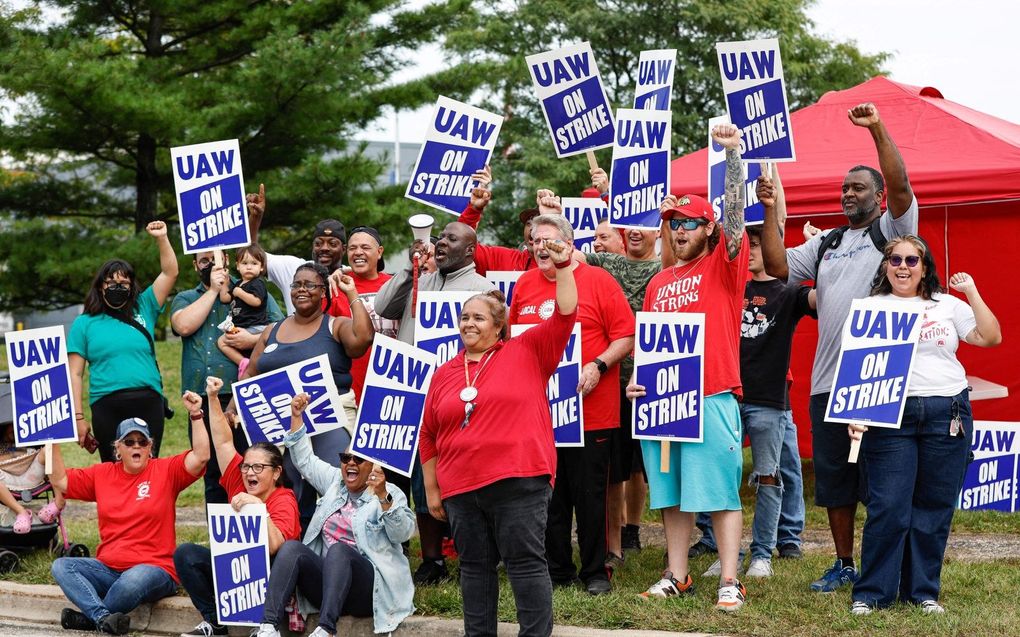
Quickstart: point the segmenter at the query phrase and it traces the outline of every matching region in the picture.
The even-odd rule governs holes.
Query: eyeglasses
[[[912,268],[917,267],[922,257],[915,255],[910,255],[905,257],[895,254],[888,257],[888,262],[894,267],[899,267],[905,260],[907,267]]]
[[[210,264],[214,263],[214,259],[206,257],[207,258],[202,258],[197,260],[196,262],[199,268],[204,268]]]
[[[104,289],[109,290],[129,290],[129,284],[125,283],[121,283],[110,281],[104,283]]]
[[[367,459],[359,457],[355,455],[346,453],[340,453],[339,456],[341,464],[346,464],[352,462],[352,461],[359,465],[367,462]]]
[[[144,448],[150,446],[151,440],[144,438],[129,438],[121,441],[122,444],[128,447],[135,447]]]
[[[250,470],[257,475],[262,473],[265,468],[272,468],[277,465],[258,463],[251,464],[243,463],[239,465],[239,469],[242,474],[246,473]]]
[[[703,219],[683,218],[671,218],[669,221],[670,228],[674,231],[679,230],[682,226],[685,231],[694,231],[698,226],[707,225],[707,221]]]
[[[307,282],[294,282],[290,284],[290,289],[295,291],[302,290],[313,291],[319,288],[325,288],[325,284],[319,284]]]

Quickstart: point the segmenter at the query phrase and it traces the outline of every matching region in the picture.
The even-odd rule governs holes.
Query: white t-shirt
[[[922,298],[905,299],[891,295],[883,295],[876,298],[923,304],[921,332],[912,371],[908,396],[954,396],[968,387],[964,368],[955,355],[961,340],[976,328],[976,319],[972,308],[965,302],[951,295],[935,293],[930,301]]]
[[[302,259],[296,256],[267,253],[267,278],[281,290],[286,307],[286,313],[289,317],[294,313],[294,309],[290,294],[290,285],[293,281],[294,275],[299,267],[312,259]]]

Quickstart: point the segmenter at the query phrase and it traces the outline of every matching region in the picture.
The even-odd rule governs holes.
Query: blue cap
[[[148,426],[145,421],[137,417],[133,417],[121,421],[117,429],[117,441],[123,440],[126,436],[132,432],[139,432],[151,441],[152,437]]]

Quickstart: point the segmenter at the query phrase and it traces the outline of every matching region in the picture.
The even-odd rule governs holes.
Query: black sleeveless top
[[[259,374],[271,371],[318,356],[324,353],[328,355],[330,366],[336,387],[340,394],[348,393],[352,384],[352,377],[350,371],[351,361],[342,344],[335,340],[329,328],[329,316],[324,314],[318,329],[313,335],[301,341],[293,342],[281,342],[277,340],[277,333],[283,321],[278,322],[272,329],[267,339],[266,346],[257,363]]]

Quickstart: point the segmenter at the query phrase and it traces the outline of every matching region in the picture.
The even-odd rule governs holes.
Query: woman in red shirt
[[[570,265],[572,249],[561,241],[546,241],[556,267],[556,311],[553,317],[511,341],[504,298],[498,291],[477,295],[465,302],[460,319],[460,332],[466,351],[439,368],[432,379],[426,402],[419,444],[430,513],[439,520],[449,520],[460,557],[460,575],[466,637],[496,634],[498,590],[497,562],[504,562],[517,605],[520,636],[549,635],[552,629],[552,594],[544,544],[548,505],[556,469],[556,457],[546,386],[557,366],[574,324],[578,294]]]
[[[225,490],[233,508],[238,511],[246,504],[265,503],[268,513],[268,546],[270,557],[274,556],[285,541],[300,539],[300,523],[297,500],[292,490],[283,486],[283,456],[276,446],[266,442],[258,442],[247,449],[243,457],[235,451],[233,436],[217,396],[224,382],[217,377],[208,377],[206,388],[211,412],[209,420],[218,466],[223,467],[220,483]],[[182,585],[190,596],[193,604],[203,617],[203,621],[185,635],[204,637],[229,634],[227,627],[218,625],[213,581],[211,553],[209,547],[188,543],[178,547],[173,556],[176,569],[180,575]],[[202,422],[201,398],[193,392],[185,392],[183,400],[193,421]]]

